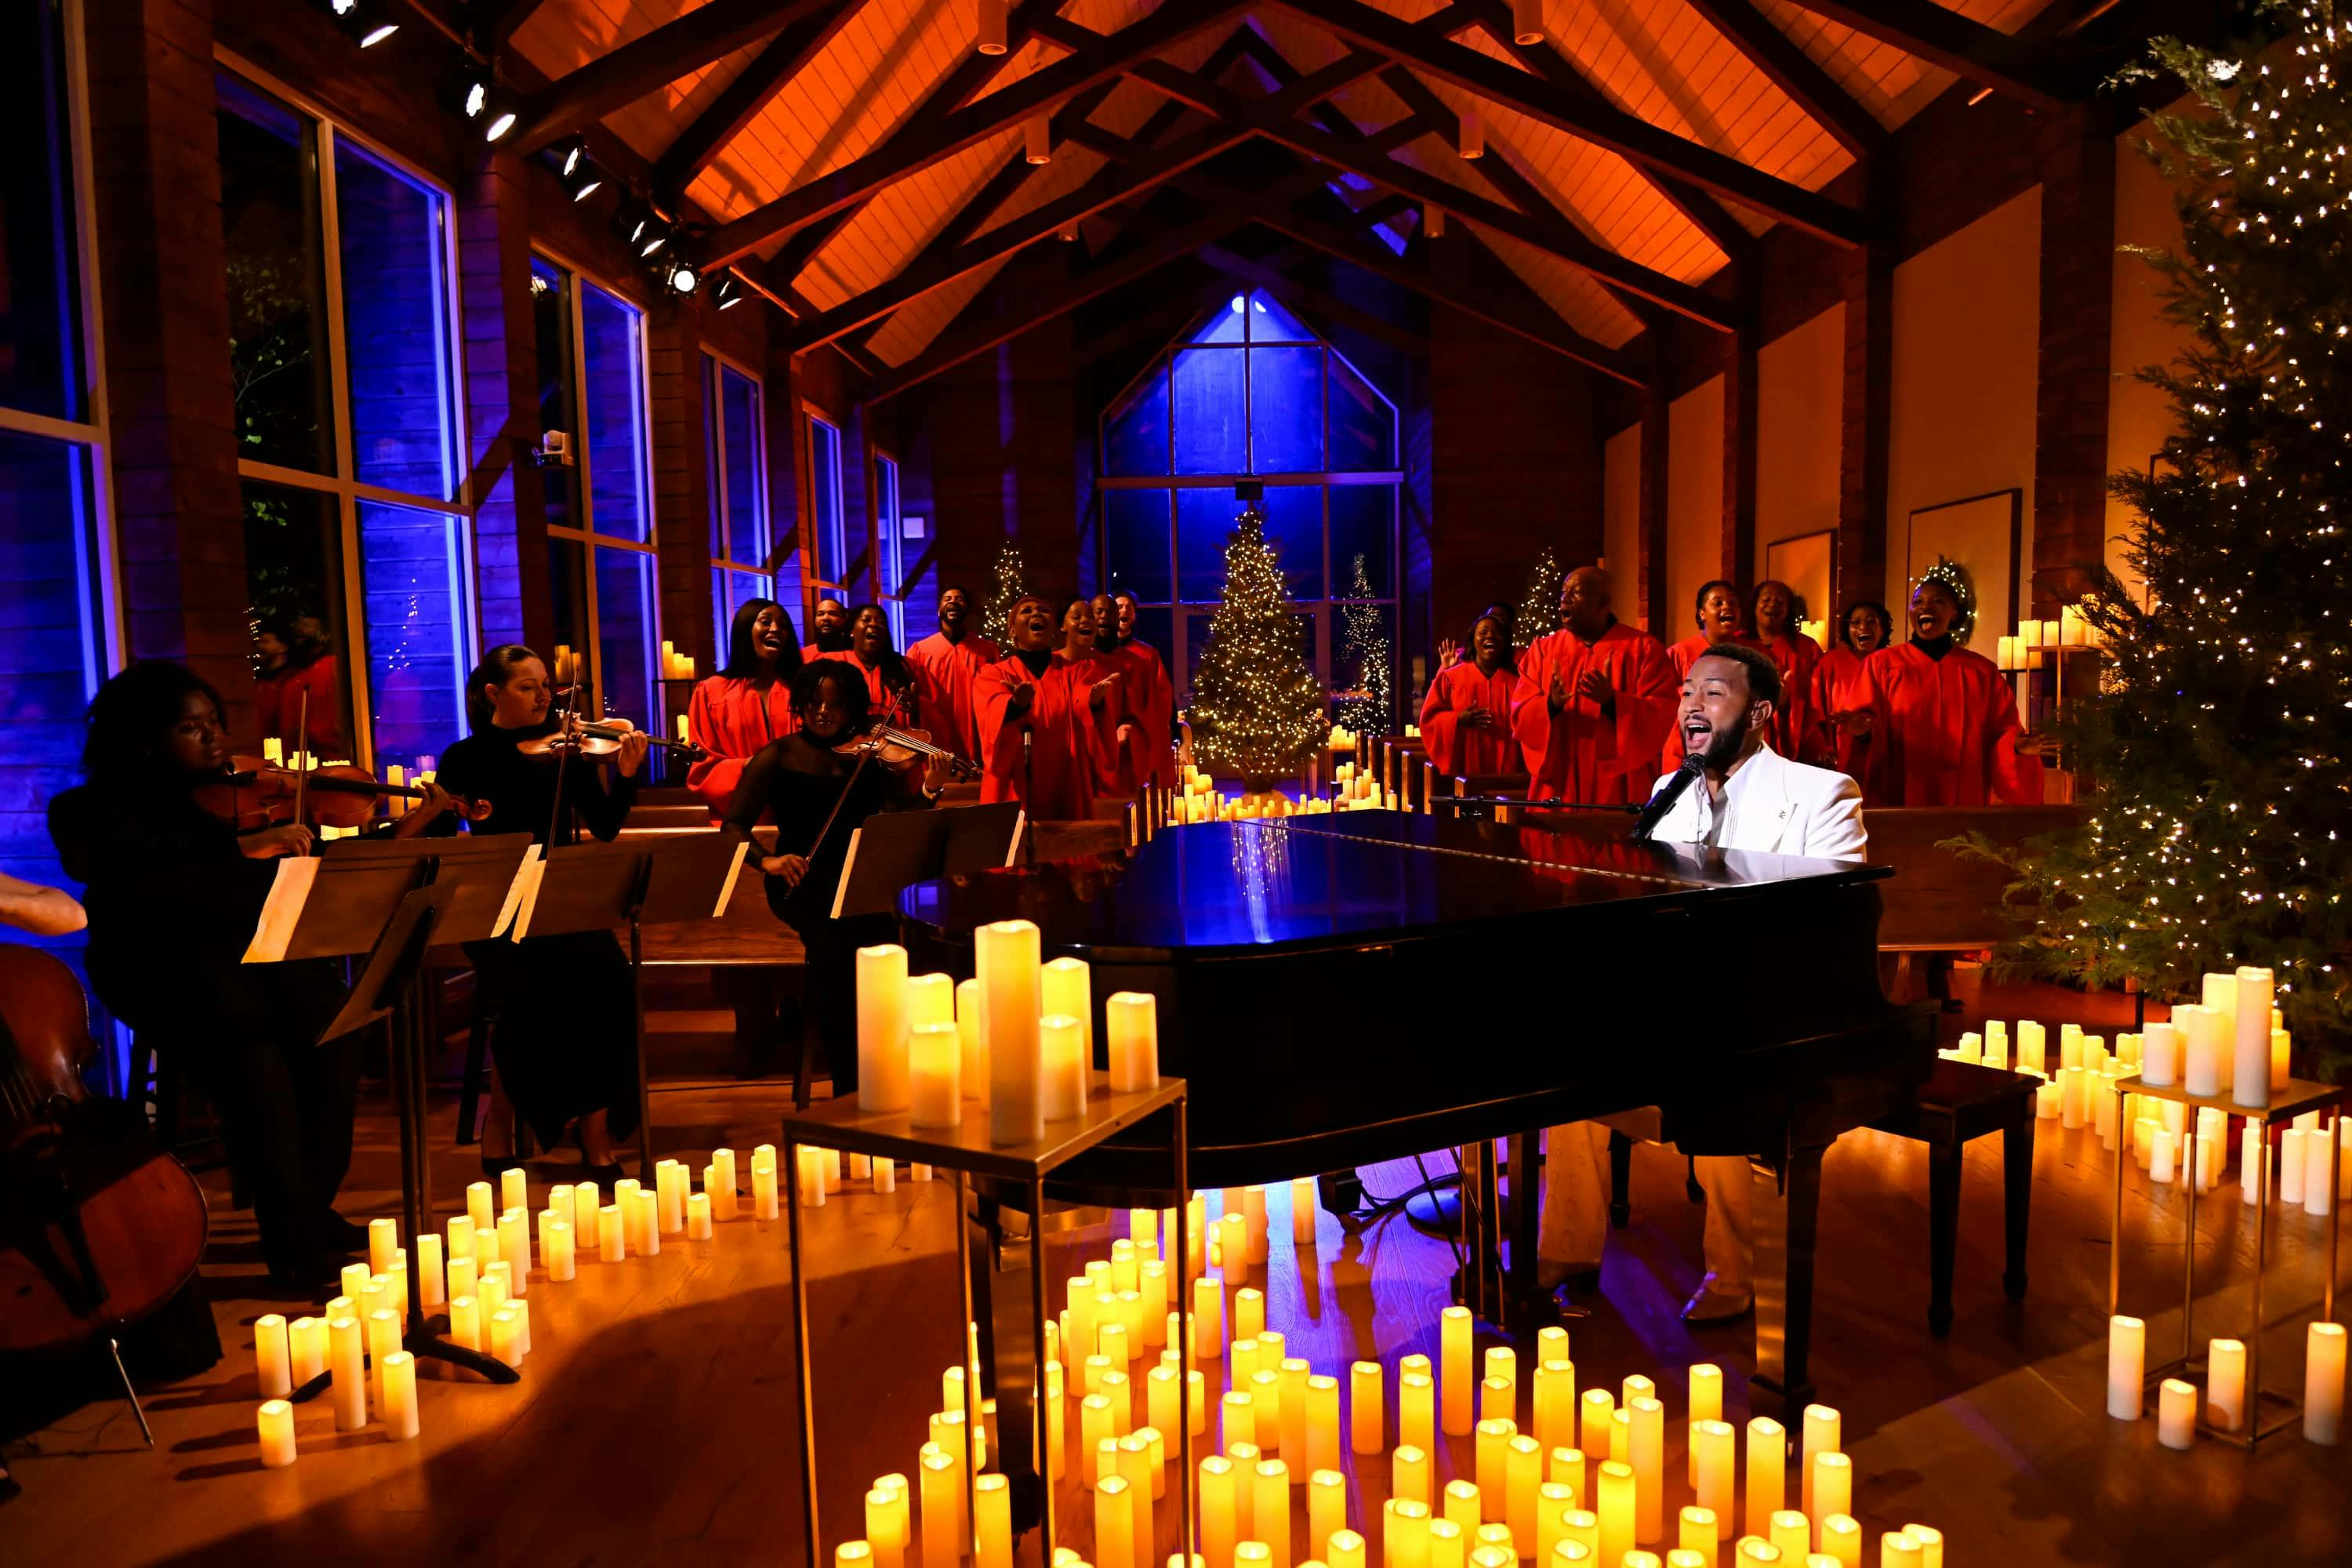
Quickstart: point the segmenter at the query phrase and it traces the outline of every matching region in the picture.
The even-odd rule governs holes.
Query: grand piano
[[[1932,1036],[1882,996],[1874,942],[1885,868],[1627,842],[1623,824],[1566,816],[1516,824],[1369,812],[1186,827],[1160,834],[1132,855],[992,869],[907,888],[898,912],[915,968],[971,973],[971,931],[988,921],[1025,918],[1040,926],[1045,953],[1087,959],[1097,1005],[1113,990],[1150,991],[1159,1001],[1162,1071],[1189,1080],[1191,1176],[1196,1188],[1272,1183],[1455,1146],[1473,1181],[1494,1140],[1510,1138],[1515,1172],[1531,1170],[1537,1129],[1656,1107],[1655,1132],[1690,1152],[1748,1156],[1755,1177],[1757,1386],[1793,1409],[1810,1400],[1809,1324],[1820,1165],[1829,1145],[1905,1099],[1933,1066]],[[1048,1195],[1109,1205],[1167,1204],[1165,1145],[1107,1143],[1067,1168]],[[1483,1263],[1466,1270],[1465,1295],[1493,1321],[1532,1294],[1534,1204],[1515,1201],[1512,1281]],[[1471,973],[1502,984],[1465,987]]]

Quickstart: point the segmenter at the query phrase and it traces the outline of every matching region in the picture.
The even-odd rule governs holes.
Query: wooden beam
[[[1801,110],[1858,160],[1882,154],[1889,136],[1875,116],[1755,5],[1754,0],[1687,0],[1715,28]]]
[[[1370,149],[1369,143],[1353,143],[1266,109],[1161,62],[1153,60],[1135,68],[1138,77],[1234,124],[1244,125],[1307,156],[1373,180],[1551,255],[1604,282],[1636,294],[1721,331],[1738,323],[1733,309],[1715,296],[1630,260],[1586,237],[1547,203],[1540,213],[1523,214],[1444,178],[1425,173]]]
[[[749,127],[775,95],[825,48],[857,13],[864,0],[833,0],[832,4],[787,26],[702,111],[655,163],[656,190],[672,196],[682,192],[727,144]]]
[[[895,136],[884,147],[793,189],[783,196],[719,227],[704,244],[701,258],[707,266],[723,264],[869,196],[894,183],[1009,129],[1244,9],[1247,0],[1213,0],[1199,6],[1167,5],[1105,39],[1100,46],[1078,51],[978,101],[948,112],[908,138]]]
[[[705,5],[598,57],[557,79],[525,107],[509,145],[521,154],[535,153],[671,81],[713,64],[729,54],[835,4],[836,0],[710,0]]]
[[[1626,157],[1643,167],[1660,169],[1842,246],[1857,245],[1868,237],[1864,216],[1850,206],[1761,172],[1738,160],[1604,104],[1581,100],[1517,68],[1353,0],[1275,0],[1276,4],[1356,45],[1379,50],[1402,63]]]
[[[2059,110],[2085,96],[2093,83],[2077,80],[2063,65],[2053,62],[2048,47],[2024,43],[1928,0],[1801,0],[1801,7],[2044,111]]]
[[[502,49],[514,34],[521,28],[541,7],[546,0],[480,0],[472,8],[469,23],[469,31],[476,47],[486,55],[492,55]]]

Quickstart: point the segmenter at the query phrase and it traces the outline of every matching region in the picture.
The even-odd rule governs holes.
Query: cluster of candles
[[[693,680],[696,677],[696,661],[693,656],[677,653],[673,641],[666,640],[661,644],[660,657],[661,679],[665,680]]]
[[[711,1241],[714,1224],[740,1217],[735,1151],[721,1148],[703,1169],[703,1191],[692,1192],[688,1169],[676,1159],[658,1162],[652,1189],[633,1179],[618,1182],[605,1205],[594,1183],[551,1186],[533,1223],[527,1173],[519,1167],[503,1171],[496,1195],[487,1180],[468,1185],[466,1214],[450,1217],[443,1234],[415,1238],[418,1298],[425,1310],[446,1309],[449,1342],[520,1368],[531,1347],[531,1320],[527,1297],[533,1272],[551,1284],[572,1281],[582,1260],[619,1263],[632,1254],[658,1255],[665,1237]],[[340,1291],[317,1316],[262,1315],[254,1324],[257,1383],[264,1400],[257,1413],[262,1463],[270,1468],[291,1465],[298,1457],[291,1395],[325,1373],[337,1431],[363,1428],[373,1411],[393,1442],[415,1438],[422,1428],[414,1356],[402,1347],[410,1304],[411,1248],[401,1245],[397,1221],[382,1217],[369,1221],[369,1260],[342,1269]],[[779,1215],[775,1147],[762,1143],[752,1152],[753,1215],[772,1221]]]
[[[1026,921],[987,924],[975,933],[976,977],[959,984],[944,973],[909,976],[906,950],[893,943],[859,949],[856,957],[859,1107],[869,1113],[907,1113],[914,1129],[933,1130],[961,1126],[968,1101],[976,1101],[998,1147],[1042,1140],[1046,1123],[1086,1115],[1095,1049],[1090,965],[1072,956],[1042,963],[1039,928]],[[1150,1091],[1160,1085],[1156,1001],[1148,994],[1120,991],[1107,998],[1104,1008],[1109,1090],[1116,1093]]]
[[[1215,790],[1213,778],[1184,763],[1177,790],[1158,807],[1162,817],[1155,826],[1180,826],[1197,823],[1276,818],[1360,809],[1398,809],[1401,804],[1395,792],[1382,790],[1371,772],[1353,763],[1340,763],[1333,770],[1333,792],[1328,798],[1312,789],[1294,796],[1276,791],[1231,796]]]
[[[2251,1416],[2246,1377],[2246,1345],[2239,1340],[2216,1338],[2207,1342],[2207,1383],[2201,1400],[2196,1385],[2179,1377],[2161,1381],[2158,1399],[2158,1441],[2168,1448],[2187,1449],[2193,1444],[2201,1407],[2204,1422],[2218,1431],[2237,1432],[2246,1427]],[[2340,1441],[2343,1428],[2347,1335],[2343,1324],[2322,1321],[2307,1325],[2305,1377],[2303,1402],[2303,1435],[2313,1443],[2330,1447]],[[2120,1315],[2110,1318],[2107,1412],[2115,1419],[2136,1422],[2144,1416],[2146,1323],[2139,1318]]]
[[[1051,1481],[1073,1478],[1091,1498],[1092,1558],[1057,1547],[1055,1564],[1150,1568],[1160,1505],[1181,1507],[1179,1421],[1206,1440],[1214,1406],[1220,1451],[1200,1458],[1193,1481],[1199,1568],[1515,1568],[1530,1558],[1541,1568],[1708,1568],[1780,1563],[1815,1568],[1860,1568],[1865,1534],[1852,1512],[1853,1476],[1836,1409],[1812,1405],[1804,1411],[1792,1485],[1788,1430],[1768,1416],[1748,1421],[1743,1435],[1722,1418],[1724,1373],[1711,1363],[1688,1369],[1687,1466],[1670,1481],[1664,1460],[1665,1408],[1654,1380],[1639,1374],[1580,1394],[1565,1328],[1540,1330],[1527,1399],[1515,1351],[1497,1345],[1475,1361],[1470,1311],[1444,1310],[1437,1361],[1416,1353],[1397,1362],[1392,1397],[1381,1362],[1355,1361],[1342,1380],[1292,1354],[1249,1277],[1268,1255],[1265,1187],[1225,1189],[1214,1225],[1203,1193],[1189,1197],[1185,1259],[1161,1256],[1172,1214],[1130,1210],[1128,1234],[1066,1283],[1065,1308],[1046,1325],[1042,1403],[1045,1468]],[[912,1487],[904,1474],[880,1476],[865,1497],[864,1538],[837,1544],[834,1568],[1012,1568],[1007,1479],[985,1471],[995,1402],[983,1399],[975,1328],[968,1327],[965,1364],[946,1369]],[[1874,1562],[1890,1568],[1941,1568],[1943,1535],[1925,1524],[1882,1533]],[[1350,1507],[1342,1442],[1360,1472],[1386,1457],[1391,1493],[1378,1511]],[[1314,1247],[1314,1182],[1289,1184],[1293,1245]],[[1472,1462],[1457,1468],[1441,1436],[1466,1440]],[[1069,1451],[1070,1399],[1078,1401],[1077,1450]],[[1667,1501],[1675,1489],[1692,1497],[1670,1520]],[[1204,1384],[1211,1374],[1225,1385],[1212,1402]],[[1182,1364],[1186,1333],[1196,1366]]]
[[[2044,650],[2103,646],[2099,632],[2077,605],[2064,605],[2059,621],[2021,620],[2015,635],[1999,638],[1996,663],[2003,672],[2042,668],[2044,661]]]

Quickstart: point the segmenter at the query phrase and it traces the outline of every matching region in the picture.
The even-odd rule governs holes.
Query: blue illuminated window
[[[1101,420],[1097,500],[1098,554],[1105,586],[1135,594],[1141,606],[1139,633],[1190,679],[1223,584],[1223,551],[1240,508],[1233,486],[1244,478],[1263,480],[1265,529],[1300,614],[1301,634],[1328,684],[1340,610],[1349,602],[1369,605],[1394,627],[1400,472],[1395,406],[1286,306],[1265,290],[1244,290],[1211,311],[1126,388]]]
[[[751,599],[775,597],[766,567],[772,547],[767,491],[761,388],[757,382],[711,355],[704,355],[704,403],[708,441],[715,640],[720,663],[725,662],[729,630],[735,612]]]
[[[816,586],[843,590],[847,557],[845,531],[842,472],[842,437],[837,426],[812,414],[808,418],[811,460],[811,547],[814,552],[813,574]]]

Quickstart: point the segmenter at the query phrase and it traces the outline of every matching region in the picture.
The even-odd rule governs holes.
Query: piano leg
[[[1790,1150],[1785,1174],[1762,1159],[1751,1159],[1756,1345],[1757,1373],[1750,1379],[1752,1387],[1780,1400],[1784,1409],[1794,1413],[1813,1401],[1809,1362],[1821,1166],[1825,1146],[1800,1146]]]

